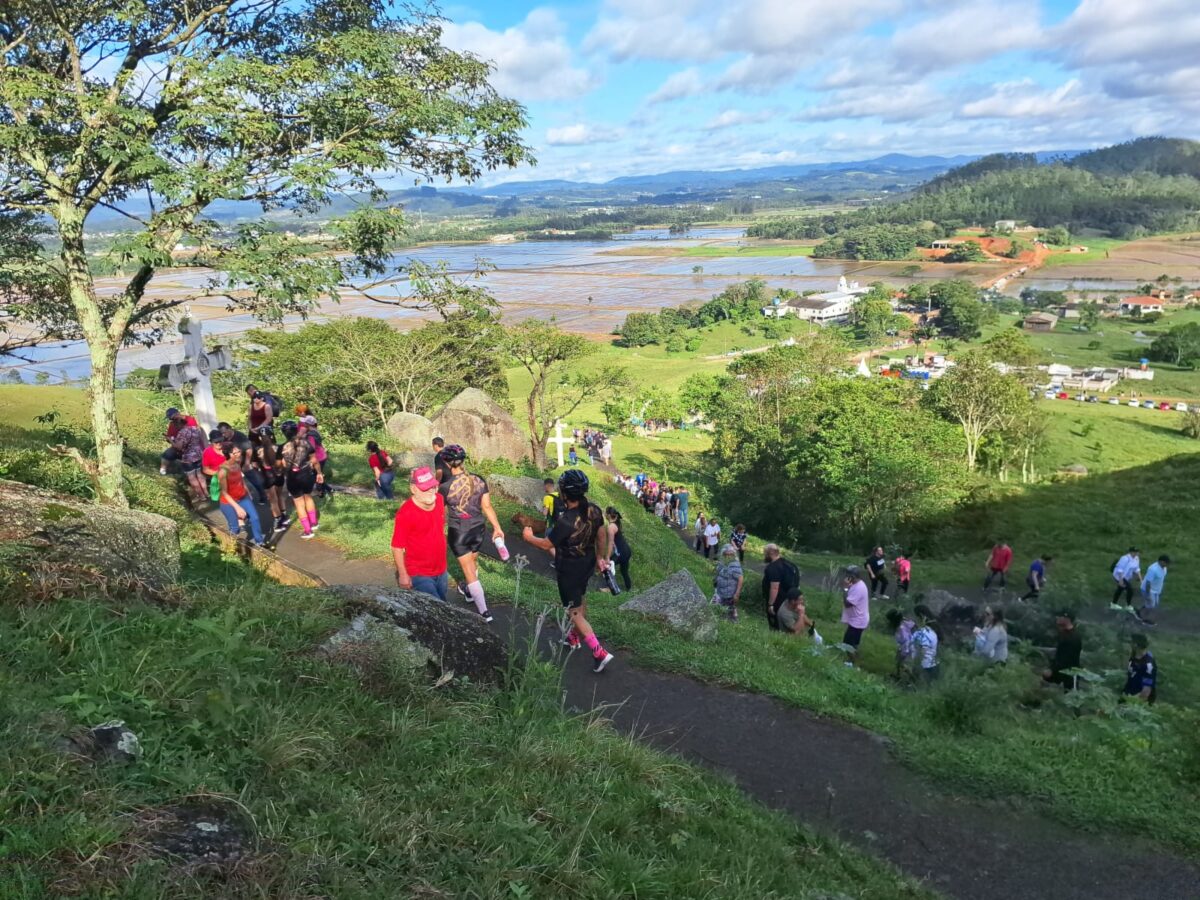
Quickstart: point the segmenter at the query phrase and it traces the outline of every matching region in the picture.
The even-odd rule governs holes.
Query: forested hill
[[[948,228],[975,225],[991,226],[996,220],[1013,219],[1041,227],[1066,226],[1072,231],[1095,229],[1118,238],[1132,238],[1147,234],[1200,228],[1200,143],[1175,139],[1147,138],[1040,165],[1032,154],[995,154],[945,173],[903,199],[853,212],[814,219],[775,220],[754,226],[747,232],[752,236],[774,238],[825,238],[850,229],[882,225],[912,225],[931,221]]]

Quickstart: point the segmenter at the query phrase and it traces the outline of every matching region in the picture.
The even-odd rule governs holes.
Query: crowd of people
[[[243,537],[255,546],[263,547],[292,524],[285,497],[291,499],[295,515],[303,530],[302,539],[311,539],[319,528],[319,515],[314,496],[329,496],[329,461],[317,420],[307,405],[297,405],[294,418],[275,424],[281,413],[279,402],[269,393],[247,384],[248,409],[245,432],[224,421],[206,435],[195,418],[173,407],[165,411],[168,424],[164,437],[168,445],[161,456],[160,473],[165,475],[177,464],[197,504],[215,503],[227,522],[231,535]],[[269,534],[264,521],[269,510],[271,529]]]

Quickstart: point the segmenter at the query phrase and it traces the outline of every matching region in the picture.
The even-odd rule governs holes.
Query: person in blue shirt
[[[1029,591],[1019,599],[1022,601],[1031,600],[1037,600],[1046,583],[1046,566],[1052,559],[1051,555],[1042,554],[1032,562],[1026,580]]]
[[[1145,616],[1148,609],[1154,609],[1158,607],[1170,560],[1167,555],[1161,555],[1156,562],[1148,567],[1140,585],[1140,590],[1142,597],[1142,605],[1137,614],[1142,623],[1149,626],[1156,624]]]
[[[1127,680],[1123,690],[1123,696],[1135,696],[1153,704],[1156,698],[1158,671],[1153,655],[1149,650],[1147,637],[1142,634],[1134,634],[1131,638],[1131,655],[1127,670]]]

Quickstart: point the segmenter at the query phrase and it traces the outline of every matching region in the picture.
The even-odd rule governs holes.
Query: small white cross
[[[574,442],[571,437],[563,435],[563,424],[560,419],[555,421],[555,436],[547,440],[547,444],[551,444],[556,445],[558,467],[564,466],[564,454],[563,450],[564,446],[569,446]]]

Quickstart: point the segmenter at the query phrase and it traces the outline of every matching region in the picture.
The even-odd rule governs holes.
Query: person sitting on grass
[[[1131,639],[1131,654],[1127,670],[1127,680],[1122,693],[1122,700],[1128,697],[1138,697],[1153,705],[1156,699],[1158,672],[1155,660],[1148,648],[1148,640],[1144,634],[1132,634]]]
[[[916,625],[913,619],[899,609],[890,609],[886,615],[886,621],[893,634],[896,645],[895,666],[895,678],[902,678],[910,670],[915,653],[913,635]]]
[[[783,603],[779,608],[777,615],[779,630],[785,633],[797,635],[804,634],[811,636],[817,645],[823,642],[816,630],[814,622],[807,615],[805,598],[798,586],[790,589]]]
[[[1079,668],[1082,649],[1082,640],[1076,629],[1076,621],[1074,613],[1063,609],[1056,616],[1056,625],[1058,632],[1058,640],[1049,669],[1044,670],[1042,676],[1044,683],[1061,685],[1064,690],[1072,690],[1075,685],[1074,676],[1067,674],[1068,670]]]
[[[918,657],[920,677],[927,683],[936,680],[940,675],[938,652],[941,636],[940,629],[932,612],[926,605],[918,604],[914,609],[917,627],[913,634],[913,644]]]
[[[738,618],[737,608],[744,582],[744,571],[736,556],[736,549],[731,545],[726,545],[721,551],[721,559],[717,565],[714,577],[714,602],[728,609],[729,619],[736,622]]]
[[[975,640],[975,654],[991,663],[1006,664],[1008,657],[1008,635],[1002,609],[993,609],[989,606],[985,608],[985,612],[983,626],[974,628]]]

